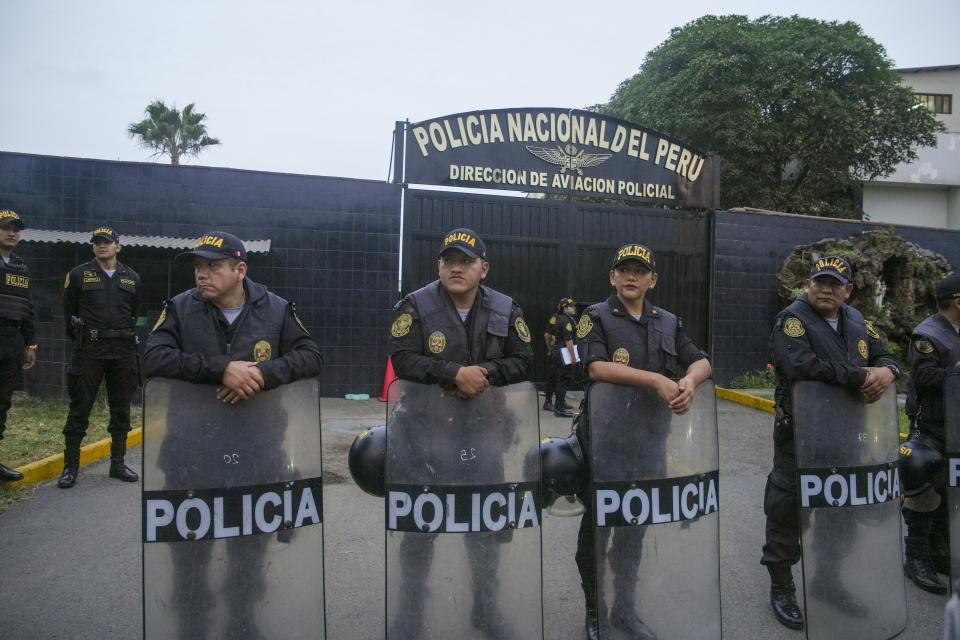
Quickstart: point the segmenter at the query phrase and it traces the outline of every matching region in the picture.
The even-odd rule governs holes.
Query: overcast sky
[[[647,52],[668,38],[669,30],[706,14],[787,15],[855,22],[884,47],[897,68],[960,63],[960,1],[907,0],[767,2],[740,0],[633,1],[497,0],[469,3],[454,1],[212,1],[0,0],[0,150],[117,160],[148,161],[151,154],[126,135],[127,124],[142,119],[144,107],[156,97],[181,107],[191,102],[208,116],[208,132],[223,142],[188,163],[249,169],[384,180],[387,176],[392,132],[395,120],[420,120],[475,109],[522,107],[576,108],[606,101],[621,81],[636,73]]]

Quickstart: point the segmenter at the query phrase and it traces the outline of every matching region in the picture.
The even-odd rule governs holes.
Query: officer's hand
[[[673,401],[679,396],[680,392],[678,384],[672,380],[657,373],[659,376],[655,387],[659,395],[668,405],[672,405]]]
[[[264,380],[261,372],[254,362],[231,361],[224,372],[221,385],[218,389],[217,398],[226,403],[233,404],[250,397],[263,388]]]
[[[890,385],[894,382],[895,377],[892,371],[886,367],[864,367],[867,373],[867,377],[860,390],[866,402],[871,403],[879,399]]]
[[[24,354],[24,362],[22,367],[25,371],[33,368],[36,362],[36,350],[31,348],[26,348]]]
[[[455,380],[459,397],[467,399],[475,397],[489,387],[490,383],[486,376],[487,372],[485,368],[475,365],[470,366],[463,366],[458,370]]]
[[[673,401],[669,403],[669,407],[672,412],[677,415],[683,415],[689,410],[692,404],[696,385],[692,381],[685,377],[678,381],[677,386],[679,390],[679,394]]]

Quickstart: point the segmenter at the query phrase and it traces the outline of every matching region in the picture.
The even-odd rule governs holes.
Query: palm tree
[[[172,165],[179,165],[181,156],[187,154],[197,155],[207,146],[220,144],[220,140],[207,136],[206,125],[202,123],[206,118],[206,114],[193,112],[194,103],[189,104],[181,111],[174,105],[168,108],[162,100],[155,100],[146,107],[145,112],[148,117],[138,123],[131,123],[127,130],[130,137],[139,137],[141,146],[154,149],[154,156],[170,155]]]

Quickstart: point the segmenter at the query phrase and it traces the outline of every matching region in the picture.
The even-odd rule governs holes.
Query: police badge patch
[[[914,345],[916,349],[919,353],[925,354],[929,354],[934,352],[934,348],[932,344],[927,340],[923,338],[919,338],[915,341]]]
[[[869,354],[867,346],[866,341],[860,338],[857,345],[858,351],[861,356],[866,359],[868,358]]]
[[[446,339],[444,333],[440,331],[435,331],[429,336],[428,345],[429,350],[433,353],[440,353],[445,349]]]
[[[521,317],[517,317],[514,324],[516,330],[520,339],[524,342],[529,343],[531,340],[531,336],[528,328],[523,318]]]
[[[625,365],[629,365],[630,355],[627,349],[621,347],[614,351],[611,361]]]
[[[254,347],[254,361],[259,362],[271,360],[272,350],[270,343],[264,339],[256,343]]]
[[[577,338],[581,339],[587,336],[593,328],[593,321],[586,313],[581,316],[577,326]]]
[[[784,322],[783,329],[784,334],[790,337],[795,338],[802,337],[805,333],[805,329],[802,323],[798,318],[790,317]]]
[[[412,315],[408,313],[404,313],[395,319],[391,327],[391,336],[395,338],[399,338],[408,334],[412,324]]]

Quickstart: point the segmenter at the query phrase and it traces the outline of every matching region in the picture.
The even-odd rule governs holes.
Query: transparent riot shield
[[[799,500],[806,628],[807,638],[859,638],[864,640],[890,638],[901,632],[906,626],[906,601],[902,560],[899,469],[898,464],[899,434],[895,388],[891,386],[877,402],[865,404],[859,392],[821,382],[805,381],[793,385],[793,409]]]
[[[946,485],[949,531],[950,531],[951,589],[960,577],[960,369],[956,367],[944,378],[943,388],[945,449],[947,481]]]
[[[461,400],[438,387],[398,379],[389,393],[385,479],[386,571],[386,623],[388,640],[415,640],[439,638],[485,638],[489,640],[522,640],[542,638],[541,505],[539,439],[539,407],[534,387],[529,382],[488,389],[472,400]]]
[[[655,390],[595,382],[589,389],[589,442],[591,474],[590,505],[595,520],[594,539],[601,638],[719,639],[721,635],[719,552],[718,440],[715,388],[709,379],[697,387],[691,409],[684,415],[673,415]]]
[[[246,638],[325,638],[320,421],[318,383],[311,378],[258,394],[232,406],[218,401],[215,387],[155,377],[144,388],[142,528],[144,638],[149,639]]]

